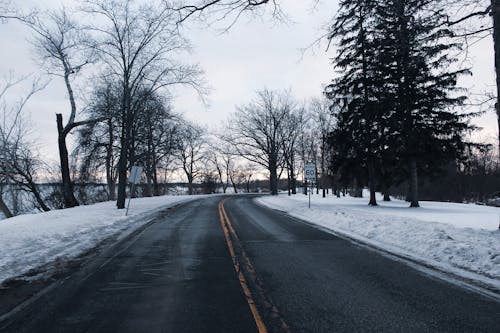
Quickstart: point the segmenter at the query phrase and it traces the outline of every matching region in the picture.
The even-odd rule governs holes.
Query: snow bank
[[[443,270],[471,279],[478,280],[500,291],[500,231],[498,227],[500,215],[500,208],[474,205],[436,202],[421,202],[421,208],[409,208],[406,202],[398,200],[387,202],[379,201],[379,206],[371,207],[367,205],[368,199],[350,197],[338,198],[330,196],[326,198],[316,195],[311,196],[311,209],[308,209],[308,197],[304,195],[287,196],[282,195],[275,197],[270,196],[258,198],[258,202],[272,208],[284,211],[296,217],[394,253],[421,261]]]
[[[163,196],[161,197],[132,199],[128,216],[125,216],[125,210],[117,210],[114,202],[106,202],[92,205],[75,207],[70,209],[56,210],[44,213],[22,215],[0,221],[0,283],[8,278],[17,276],[26,272],[35,267],[43,265],[62,257],[74,257],[92,248],[101,241],[112,235],[120,233],[123,237],[142,225],[150,221],[146,215],[150,213],[183,202],[196,199],[201,196]]]

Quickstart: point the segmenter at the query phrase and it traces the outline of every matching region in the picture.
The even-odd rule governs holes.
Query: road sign
[[[130,191],[130,195],[129,200],[127,205],[126,214],[125,213],[126,217],[128,214],[130,203],[135,188],[135,184],[139,183],[141,178],[143,168],[139,166],[132,166],[128,180],[131,185],[132,183],[132,187]]]
[[[141,178],[142,172],[142,167],[138,166],[132,166],[130,173],[130,175],[128,179],[129,183],[134,184],[135,184],[139,183]]]
[[[304,165],[304,178],[309,181],[314,181],[316,178],[316,167],[314,163],[308,163]]]

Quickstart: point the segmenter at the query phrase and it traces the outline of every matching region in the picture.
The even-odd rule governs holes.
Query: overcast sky
[[[184,89],[177,90],[174,108],[189,118],[212,128],[220,127],[237,105],[249,102],[253,97],[256,90],[266,87],[272,89],[291,89],[296,97],[301,100],[321,95],[322,87],[330,81],[334,73],[329,58],[333,56],[334,49],[325,53],[325,46],[307,51],[304,55],[301,51],[324,33],[322,29],[335,12],[335,1],[322,1],[314,10],[310,7],[313,1],[301,0],[282,0],[284,10],[289,16],[291,22],[284,24],[277,24],[269,20],[242,18],[229,32],[222,34],[215,28],[210,29],[194,25],[186,32],[194,48],[194,53],[185,60],[199,63],[212,90],[208,100],[208,107],[202,104],[194,93]],[[66,113],[69,108],[62,79],[53,78],[48,87],[34,98],[28,106],[35,129],[34,134],[38,139],[44,157],[56,160],[57,156],[55,113]],[[35,57],[27,40],[29,32],[18,24],[9,23],[0,25],[0,36],[2,43],[2,51],[0,55],[0,75],[4,77],[13,70],[16,74],[41,73],[36,65]],[[477,92],[494,87],[493,56],[491,37],[473,46],[470,55],[474,76],[465,80],[463,84]],[[494,140],[496,133],[496,118],[492,110],[474,122],[485,128],[479,136],[486,140]],[[57,7],[62,4],[70,6],[76,2],[72,0],[30,0],[22,2],[24,6],[35,5],[40,8]]]

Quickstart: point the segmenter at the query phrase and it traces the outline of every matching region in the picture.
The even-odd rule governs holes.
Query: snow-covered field
[[[74,257],[92,248],[101,241],[113,235],[124,237],[137,228],[151,220],[148,215],[164,208],[183,202],[199,198],[202,196],[164,196],[160,197],[132,199],[128,216],[125,216],[125,210],[117,210],[114,202],[107,202],[61,210],[56,210],[44,213],[20,215],[9,219],[0,221],[0,283],[6,279],[17,276],[26,272],[33,268],[49,263],[59,258],[69,258]]]
[[[311,209],[308,209],[308,196],[298,194],[290,197],[284,194],[276,197],[267,196],[256,199],[259,203],[288,213],[294,216],[338,233],[399,255],[428,264],[441,270],[479,282],[500,291],[500,208],[467,204],[432,202],[421,202],[421,208],[408,208],[408,203],[398,200],[383,203],[378,196],[379,206],[371,207],[367,205],[368,199],[347,197],[338,198],[331,196],[324,198],[319,195],[311,195]]]

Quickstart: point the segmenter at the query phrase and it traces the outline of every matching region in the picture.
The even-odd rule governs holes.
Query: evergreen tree
[[[331,136],[334,153],[336,168],[342,170],[344,174],[355,171],[359,182],[359,168],[366,169],[370,187],[370,204],[375,205],[375,177],[379,177],[385,192],[391,184],[409,177],[411,207],[418,207],[418,172],[435,173],[449,161],[459,158],[464,148],[463,133],[473,128],[466,121],[470,115],[453,112],[465,101],[457,86],[457,77],[468,72],[464,69],[454,69],[455,60],[451,52],[460,48],[460,44],[450,41],[454,33],[445,25],[446,16],[439,9],[439,0],[392,0],[386,1],[359,0],[355,1],[342,1],[330,37],[338,41],[338,51],[334,61],[340,75],[326,88],[327,96],[343,106],[337,116],[337,127]]]
[[[457,78],[462,74],[469,73],[464,69],[453,69],[456,60],[451,56],[452,51],[460,48],[460,44],[450,41],[454,33],[445,26],[446,15],[436,7],[439,1],[417,0],[389,0],[377,4],[375,19],[377,32],[382,36],[379,54],[382,61],[386,93],[385,92],[386,105],[392,104],[392,111],[386,114],[385,123],[392,137],[390,144],[392,152],[405,163],[409,175],[411,207],[418,207],[418,170],[434,173],[447,161],[459,158],[464,148],[462,137],[464,131],[472,129],[466,120],[469,115],[456,113],[453,109],[463,103],[464,97],[460,95],[457,86]]]
[[[370,190],[370,205],[377,205],[375,197],[375,174],[380,134],[379,121],[382,111],[379,91],[381,86],[379,68],[377,35],[373,29],[375,25],[374,17],[377,1],[369,0],[361,0],[351,1],[345,0],[340,2],[340,10],[328,38],[338,40],[338,51],[334,61],[339,74],[326,89],[326,93],[329,98],[340,104],[341,108],[337,116],[337,125],[331,137],[331,143],[334,147],[333,161],[335,169],[343,174],[343,178],[353,176],[359,187],[362,180],[363,169],[366,169]]]

